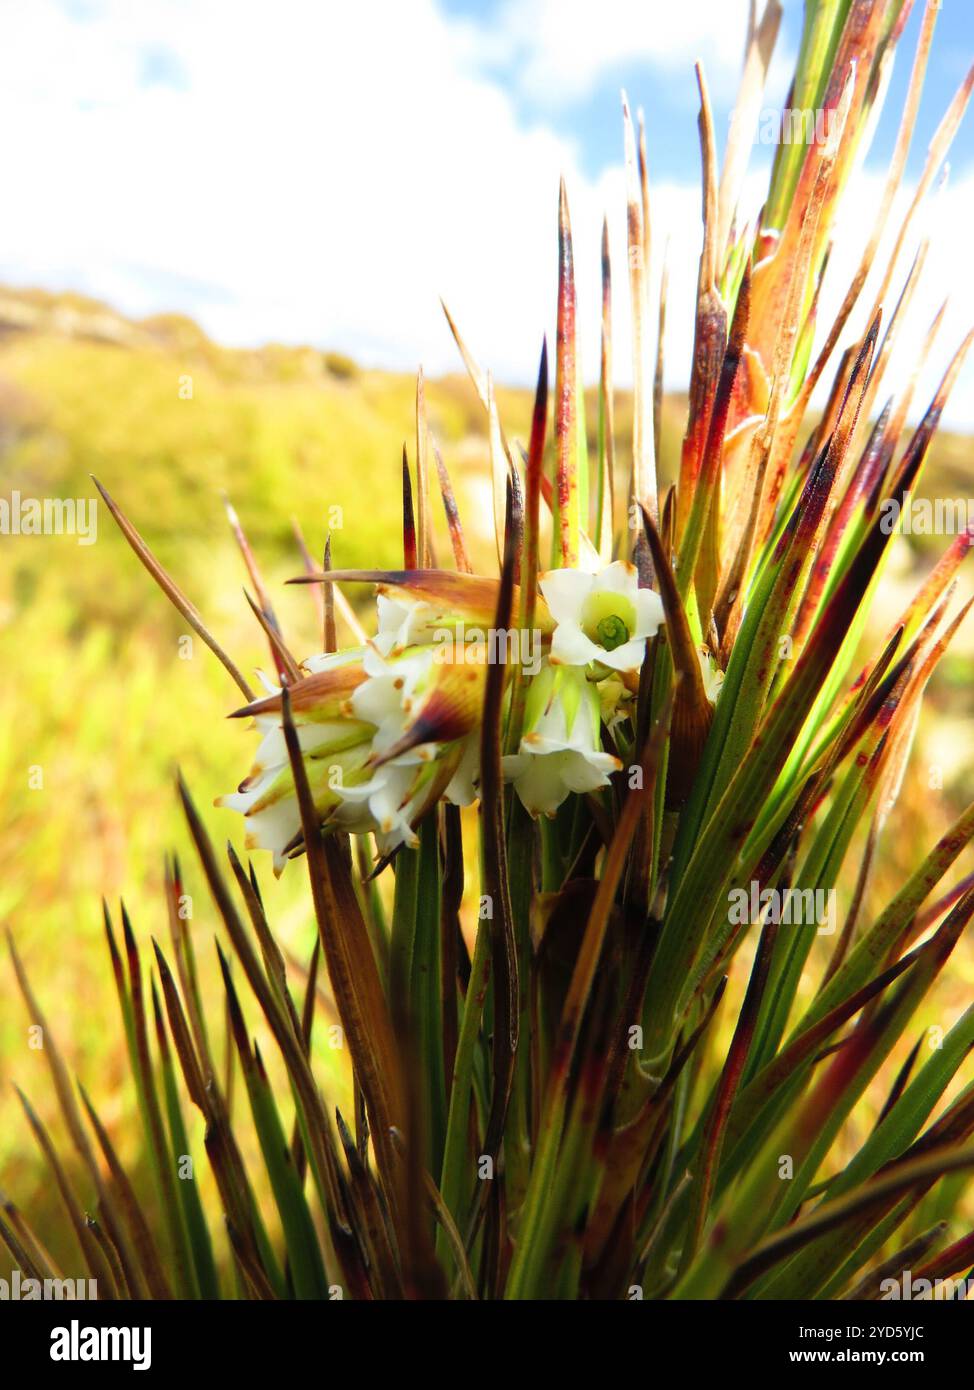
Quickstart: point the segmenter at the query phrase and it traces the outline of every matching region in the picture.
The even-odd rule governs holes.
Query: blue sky
[[[598,72],[584,97],[553,103],[540,92],[525,91],[516,80],[516,65],[509,56],[485,66],[513,88],[519,113],[525,122],[551,121],[577,144],[581,167],[594,177],[618,160],[617,98],[620,87],[637,94],[646,115],[648,129],[666,129],[668,138],[655,145],[652,168],[660,176],[677,179],[699,160],[695,124],[697,91],[685,71],[662,70],[648,58],[621,55],[618,61]],[[970,0],[943,0],[927,74],[926,97],[921,107],[906,174],[919,175],[926,148],[942,112],[937,97],[958,87],[974,55],[974,3]],[[922,0],[916,0],[900,46],[901,51],[869,163],[881,168],[892,149],[923,9]],[[509,0],[441,0],[444,13],[486,29],[499,27]],[[777,47],[793,58],[800,44],[803,9],[802,0],[784,0],[784,16]],[[953,161],[959,164],[974,163],[974,122],[966,123],[954,144]],[[733,88],[720,86],[713,92],[716,129],[725,128],[732,104]],[[686,0],[674,8],[692,11],[694,0]]]
[[[239,345],[275,340],[341,348],[368,364],[440,372],[459,365],[438,305],[444,295],[478,358],[502,380],[530,381],[543,332],[553,331],[557,187],[564,174],[574,221],[583,363],[592,377],[598,358],[598,247],[603,215],[608,218],[617,281],[616,350],[620,385],[628,380],[629,324],[622,288],[625,250],[620,87],[646,116],[658,278],[668,240],[671,291],[666,350],[668,386],[686,385],[701,215],[694,59],[705,64],[721,148],[743,55],[747,0],[272,0],[5,0],[0,7],[0,117],[7,132],[5,231],[0,241],[0,281],[85,290],[136,316],[173,309],[192,314],[218,340]],[[974,278],[958,276],[974,221],[974,119],[969,112],[952,152],[949,186],[916,226],[931,233],[934,247],[889,374],[893,385],[909,370],[911,352],[949,289],[952,297],[934,363],[920,383],[919,400],[931,393],[936,371],[974,319]],[[823,311],[840,299],[868,234],[912,60],[923,0],[917,0],[897,58],[883,116],[864,167],[851,184]],[[974,54],[974,2],[943,0],[904,191],[916,180],[929,139]],[[801,0],[784,0],[785,15],[766,95],[769,107],[782,102],[801,33]],[[770,150],[757,144],[745,193],[748,215],[760,205]],[[960,379],[948,417],[974,427],[973,367]],[[893,280],[895,294],[914,250],[915,236]]]

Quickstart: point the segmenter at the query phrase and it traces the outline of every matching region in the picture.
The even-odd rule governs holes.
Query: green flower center
[[[622,618],[615,614],[610,614],[600,619],[595,625],[599,643],[606,651],[612,651],[627,642],[630,636],[629,630]]]
[[[585,598],[580,616],[582,630],[589,639],[605,651],[612,651],[630,641],[637,626],[637,615],[634,603],[627,595],[613,590],[605,589],[592,592]]]

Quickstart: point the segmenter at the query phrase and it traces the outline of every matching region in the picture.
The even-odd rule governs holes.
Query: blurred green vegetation
[[[413,456],[415,383],[410,377],[362,370],[340,354],[276,346],[245,352],[220,349],[187,319],[166,315],[135,325],[78,296],[0,293],[0,451],[4,496],[92,498],[92,472],[117,500],[244,672],[270,665],[266,647],[240,591],[247,578],[227,526],[220,493],[230,496],[258,557],[291,647],[300,656],[321,649],[310,591],[283,586],[301,567],[291,522],[298,517],[312,553],[319,557],[330,526],[336,566],[396,565],[401,559],[400,457],[404,438]],[[9,923],[68,1063],[91,1085],[124,1161],[137,1160],[133,1107],[101,925],[100,899],[124,896],[141,940],[167,934],[162,892],[162,854],[182,850],[205,981],[214,969],[209,943],[216,921],[193,863],[173,793],[173,771],[180,766],[217,842],[241,830],[232,813],[211,809],[213,798],[236,785],[249,767],[254,740],[223,716],[240,704],[238,691],[198,638],[186,649],[187,628],[136,561],[101,504],[95,545],[79,545],[75,537],[0,537],[0,922]],[[967,641],[938,674],[903,796],[911,833],[890,835],[875,891],[879,898],[906,873],[972,790],[969,722],[948,720],[947,709],[969,717],[974,666]],[[55,1115],[43,1056],[27,1046],[27,1023],[6,959],[0,968],[5,1006],[0,1012],[0,1189],[13,1194],[56,1253],[70,1260],[56,1198],[13,1097],[11,1081],[23,1086],[47,1122]],[[470,550],[479,566],[494,567],[487,445],[482,410],[465,376],[427,383],[430,422],[455,483]],[[301,871],[288,870],[279,882],[259,863],[270,919],[298,960],[308,959],[314,928]],[[873,638],[884,632],[943,543],[903,544],[881,599]],[[970,441],[945,437],[937,445],[927,488],[965,495]],[[531,414],[527,391],[501,390],[498,401],[508,435],[526,439]],[[675,471],[685,400],[666,402],[662,452],[670,475]],[[620,486],[627,473],[628,398],[620,392],[617,410]],[[974,975],[969,955],[956,967],[957,986],[969,996]],[[944,763],[944,790],[930,790],[929,766]],[[591,392],[587,422],[593,436],[597,409]],[[450,554],[438,509],[438,546]]]

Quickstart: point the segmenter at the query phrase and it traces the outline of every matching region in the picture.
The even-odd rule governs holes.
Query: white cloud
[[[481,60],[509,65],[521,90],[543,106],[556,106],[588,95],[603,77],[624,64],[639,62],[687,78],[688,90],[695,91],[692,75],[694,61],[702,59],[710,81],[719,90],[734,89],[742,67],[749,0],[696,0],[691,4],[678,5],[669,0],[580,0],[506,0],[496,18],[473,25]]]
[[[618,164],[594,181],[583,173],[571,141],[540,121],[525,129],[512,94],[474,59],[469,22],[450,21],[431,0],[236,5],[226,0],[167,0],[151,5],[79,0],[68,12],[50,0],[6,0],[0,19],[0,120],[8,134],[0,276],[57,287],[72,283],[136,313],[175,308],[194,314],[214,337],[234,344],[276,339],[341,347],[367,362],[437,372],[459,367],[437,300],[445,295],[477,356],[501,379],[532,380],[543,331],[553,330],[558,174],[567,177],[575,236],[584,362],[593,377],[598,354],[598,250],[603,212],[609,212],[616,286],[616,356],[620,385],[628,379],[623,180]],[[654,186],[655,246],[672,241],[667,345],[668,383],[684,386],[690,357],[700,204],[696,161],[684,181]],[[698,52],[738,69],[744,30],[726,16],[737,4],[640,5],[641,26],[658,64],[689,67]],[[549,48],[550,7],[537,0],[523,9],[540,22],[531,61],[556,67],[566,88],[613,63],[634,32],[621,3],[598,6],[599,48],[589,19],[576,32],[564,21]],[[907,356],[920,339],[954,269],[966,263],[966,229],[974,224],[974,178],[967,174],[949,189],[937,216],[937,243],[897,356]],[[959,283],[937,362],[974,317],[974,283]],[[876,181],[860,175],[852,186],[849,224],[864,238],[878,195]],[[839,294],[854,269],[856,250],[839,244],[831,271]],[[974,422],[960,381],[951,418]]]
[[[129,308],[171,303],[197,310],[211,332],[235,342],[271,336],[345,345],[371,358],[401,363],[448,358],[436,296],[441,290],[496,319],[509,290],[509,337],[540,339],[550,297],[538,267],[550,265],[558,171],[575,165],[570,145],[544,129],[522,132],[501,88],[464,70],[452,28],[429,0],[408,4],[239,6],[216,0],[150,6],[98,5],[93,22],[74,21],[48,0],[31,0],[5,9],[0,50],[0,116],[18,136],[7,148],[8,213],[2,252],[4,269],[49,282],[82,276],[91,290],[116,293]],[[141,84],[145,52],[159,46],[176,55],[187,89]],[[520,354],[509,346],[497,368],[512,371]]]

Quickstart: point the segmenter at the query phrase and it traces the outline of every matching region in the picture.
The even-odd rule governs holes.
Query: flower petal
[[[606,654],[604,649],[592,641],[575,621],[559,622],[552,639],[550,659],[552,663],[573,666],[585,666],[594,661],[604,661]]]
[[[591,574],[579,569],[563,568],[549,571],[539,578],[539,588],[556,623],[578,620],[582,603],[590,591],[595,581]]]
[[[640,638],[654,637],[665,620],[663,605],[660,596],[655,590],[644,588],[638,590],[635,596],[637,624],[634,636]]]
[[[621,593],[634,600],[638,589],[638,573],[635,566],[630,563],[622,561],[615,561],[601,570],[595,578],[595,586],[600,590]]]
[[[599,655],[597,659],[606,667],[621,672],[627,672],[641,669],[645,654],[645,638],[641,637],[632,639],[618,647],[611,650],[599,649]]]

